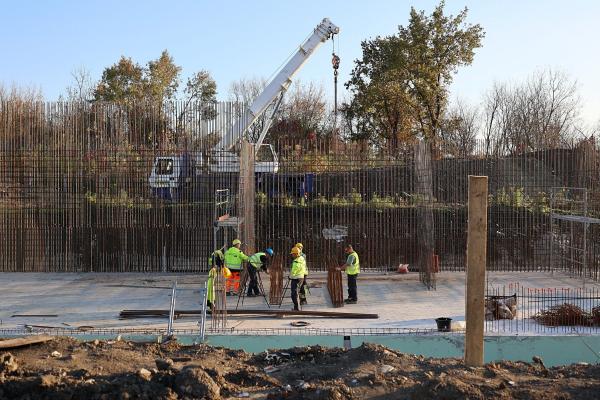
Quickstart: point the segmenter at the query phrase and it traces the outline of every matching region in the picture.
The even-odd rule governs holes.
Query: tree
[[[177,123],[177,131],[179,134],[187,119],[192,118],[192,105],[199,103],[200,110],[196,110],[201,113],[201,119],[206,120],[210,120],[216,118],[216,111],[213,106],[216,102],[217,86],[214,80],[206,70],[201,70],[188,78],[184,92],[186,97],[182,111],[179,113]]]
[[[494,152],[511,154],[557,147],[565,144],[581,132],[578,124],[580,109],[580,100],[577,90],[577,82],[564,73],[547,69],[535,73],[523,82],[512,86],[505,84],[495,84],[486,96],[485,107],[485,126],[484,133],[488,148],[495,145]]]
[[[467,8],[455,16],[444,14],[443,0],[428,17],[423,11],[411,9],[408,27],[400,26],[396,35],[362,41],[362,58],[358,60],[346,85],[353,97],[349,104],[344,105],[343,111],[352,130],[351,136],[355,138],[365,138],[375,142],[383,140],[387,145],[393,147],[416,136],[435,142],[439,135],[448,100],[448,90],[458,67],[472,64],[475,49],[480,47],[484,32],[480,25],[466,24]]]
[[[303,138],[313,134],[318,135],[324,131],[328,118],[324,87],[312,83],[305,84],[297,80],[285,94],[278,110],[273,117],[272,123],[266,138],[271,141],[276,141],[282,138],[291,139]],[[229,92],[229,99],[237,105],[237,115],[242,116],[242,107],[248,107],[263,90],[267,83],[265,79],[258,78],[241,79],[232,83]],[[249,140],[256,141],[273,111],[274,104],[270,104],[267,109],[250,128],[247,134]]]
[[[473,154],[476,146],[476,139],[479,128],[479,113],[476,107],[469,106],[463,101],[457,100],[455,104],[449,109],[442,124],[441,133],[441,137],[445,154],[461,158],[465,158]]]
[[[164,50],[159,58],[149,61],[146,67],[143,67],[129,58],[122,56],[117,63],[105,69],[94,93],[96,100],[110,101],[119,103],[140,100],[151,101],[159,104],[175,98],[180,81],[180,76],[181,67],[177,66],[167,50]]]
[[[267,83],[266,79],[262,78],[243,78],[231,83],[229,90],[229,100],[234,103],[234,109],[236,117],[238,118],[242,116],[246,109],[264,89]],[[262,131],[268,116],[271,115],[274,105],[271,104],[269,107],[250,128],[247,133],[249,140],[254,141],[258,140],[259,136]]]
[[[70,73],[73,79],[73,84],[67,87],[67,99],[70,101],[82,102],[91,100],[94,96],[94,84],[89,71],[84,67],[82,66],[75,69]]]
[[[146,80],[148,85],[147,90],[152,99],[158,102],[162,102],[166,100],[172,100],[175,96],[180,82],[179,77],[181,68],[175,64],[173,59],[169,54],[167,50],[164,50],[159,58],[148,62],[147,69],[147,76]]]
[[[122,56],[116,64],[106,68],[103,72],[102,77],[95,90],[94,95],[96,100],[118,102],[123,102],[143,99],[145,95],[147,86],[147,81],[144,72],[144,68],[130,58]]]
[[[278,140],[282,138],[289,139],[297,139],[311,137],[322,136],[326,128],[327,116],[327,104],[324,89],[322,85],[317,85],[311,82],[307,84],[297,81],[286,94],[279,114],[271,129],[270,136],[272,140]]]

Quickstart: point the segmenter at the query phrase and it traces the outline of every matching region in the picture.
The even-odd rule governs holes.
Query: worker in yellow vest
[[[253,297],[257,296],[261,294],[258,283],[259,271],[262,270],[267,272],[269,262],[274,253],[271,248],[267,248],[264,252],[258,252],[249,257],[247,267],[249,279],[249,283],[247,291],[247,297]]]
[[[344,270],[347,275],[348,285],[348,299],[344,300],[346,304],[356,304],[358,300],[357,293],[357,279],[360,272],[360,266],[358,254],[353,249],[352,245],[348,244],[345,248],[345,253],[347,254],[347,258],[346,263],[341,267],[337,269]]]
[[[295,311],[299,311],[299,301],[298,290],[302,283],[304,279],[306,272],[306,268],[305,259],[301,255],[301,251],[297,247],[293,247],[290,254],[292,255],[293,259],[290,272],[289,278],[291,281],[291,298],[293,302]]]
[[[211,268],[209,271],[207,283],[207,305],[211,311],[214,306],[216,297],[214,288],[217,275],[220,268],[223,276],[226,280],[231,277],[231,273],[229,269],[224,266],[224,256],[221,250],[215,250],[211,255],[209,259],[209,265]]]
[[[227,280],[227,295],[238,294],[240,283],[240,275],[243,268],[243,263],[247,261],[249,257],[242,252],[240,248],[242,243],[238,238],[232,241],[232,247],[228,248],[224,256],[225,266],[230,270],[232,275],[230,279]]]
[[[306,305],[307,303],[308,288],[307,284],[308,270],[308,265],[306,261],[306,255],[303,251],[303,244],[299,242],[300,243],[296,243],[295,247],[299,249],[301,253],[301,257],[303,257],[305,261],[305,268],[306,272],[302,283],[299,289],[299,293],[300,305]]]

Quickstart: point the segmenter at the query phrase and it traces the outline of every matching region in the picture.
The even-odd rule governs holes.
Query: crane
[[[263,146],[267,146],[272,161],[255,161],[255,173],[277,173],[279,167],[277,155],[271,145],[263,144],[264,140],[283,99],[284,95],[292,83],[292,78],[321,45],[340,31],[339,27],[325,17],[316,27],[306,40],[302,43],[286,63],[253,101],[246,112],[224,133],[219,142],[212,150],[215,162],[209,163],[210,172],[237,172],[239,168],[239,158],[234,149],[240,138],[246,137],[250,128],[264,115],[269,112],[255,144],[255,156]],[[180,156],[161,156],[156,158],[149,181],[151,188],[156,191],[163,189],[177,189],[187,177],[185,172],[190,170],[190,160]]]

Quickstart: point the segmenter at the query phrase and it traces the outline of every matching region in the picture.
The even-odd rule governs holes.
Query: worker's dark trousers
[[[298,290],[301,286],[303,282],[303,278],[298,278],[300,279],[291,279],[291,298],[293,302],[294,306],[294,310],[299,310],[299,299]]]
[[[308,288],[307,285],[307,275],[305,275],[302,283],[299,288],[299,295],[300,303],[303,304],[307,304],[307,300],[306,302]]]
[[[348,297],[349,299],[357,301],[358,300],[357,295],[357,282],[358,274],[354,274],[356,275],[347,275],[348,283]]]
[[[248,266],[249,279],[249,283],[247,291],[247,295],[249,295],[249,296],[253,294],[258,295],[260,295],[260,291],[258,285],[258,272],[256,268],[252,266]]]

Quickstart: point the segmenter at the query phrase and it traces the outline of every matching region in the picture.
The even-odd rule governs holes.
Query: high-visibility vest
[[[301,257],[303,257],[305,261],[305,270],[306,270],[305,274],[307,277],[309,273],[308,269],[308,265],[306,261],[306,257],[305,253],[302,252],[301,255]]]
[[[217,267],[213,266],[209,272],[208,276],[207,285],[207,300],[211,301],[213,304],[215,300],[215,292],[214,288],[215,282],[217,275]],[[227,267],[221,268],[222,274],[225,279],[229,279],[231,277],[231,273]]]
[[[236,271],[240,271],[242,268],[242,263],[248,260],[248,256],[245,255],[241,250],[237,248],[232,246],[226,251],[225,256],[225,265],[231,270]]]
[[[291,266],[290,279],[294,279],[303,278],[306,274],[306,264],[305,260],[301,255],[293,260]]]
[[[221,260],[221,264],[223,263],[224,257],[224,256],[222,252],[223,251],[217,250],[213,252],[209,258],[209,265],[210,267],[215,266],[220,264],[216,262],[218,260],[216,259]]]
[[[258,252],[249,257],[248,261],[251,265],[257,269],[261,268],[263,264],[261,260],[261,256],[266,256],[266,253],[262,252]]]
[[[354,261],[352,265],[346,266],[346,271],[345,269],[346,274],[351,275],[356,275],[360,273],[360,266],[358,254],[354,251],[349,255],[354,257]]]

